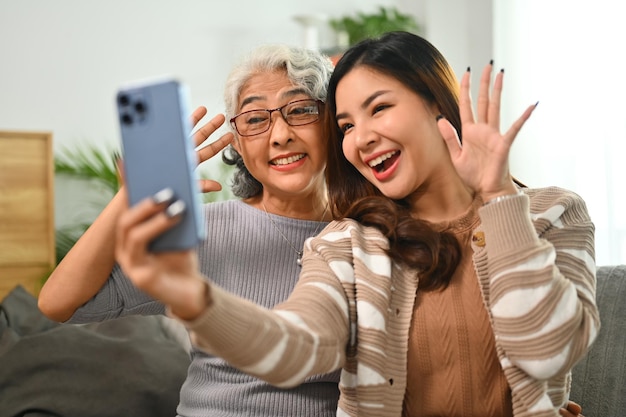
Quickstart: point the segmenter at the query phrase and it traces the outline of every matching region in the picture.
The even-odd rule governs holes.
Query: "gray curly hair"
[[[277,44],[273,45],[263,45],[253,50],[237,65],[233,69],[227,78],[224,96],[226,120],[229,120],[236,115],[241,90],[250,77],[256,74],[269,72],[277,70],[286,70],[288,79],[296,86],[303,89],[311,98],[326,102],[328,82],[332,73],[333,67],[329,57],[321,53],[303,48],[285,45]],[[237,167],[232,179],[231,189],[234,195],[241,198],[249,198],[261,194],[263,189],[262,183],[252,176],[245,165],[241,156],[231,145],[222,153],[222,159],[225,163]],[[237,136],[236,130],[232,132]]]

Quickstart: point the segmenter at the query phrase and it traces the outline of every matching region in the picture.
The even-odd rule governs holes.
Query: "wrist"
[[[171,312],[177,317],[186,321],[192,321],[198,318],[211,304],[210,285],[204,278],[200,278],[196,282],[188,297],[185,297],[188,301],[177,307],[171,306]]]
[[[514,198],[522,194],[521,190],[516,190],[516,192],[512,193],[511,192],[502,194],[494,195],[484,198],[483,199],[483,206],[493,204],[513,198]]]

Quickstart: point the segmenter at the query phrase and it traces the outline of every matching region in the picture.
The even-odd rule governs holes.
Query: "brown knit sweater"
[[[471,246],[474,230],[479,224],[478,209],[482,201],[476,200],[466,213],[449,223],[437,225],[439,230],[454,233],[462,247],[462,258],[449,285],[445,290],[433,291],[418,291],[411,324],[407,357],[407,385],[403,413],[403,417],[417,417],[438,415],[451,417],[460,416],[513,416],[510,390],[497,357],[494,335],[482,297],[472,258],[473,253]]]

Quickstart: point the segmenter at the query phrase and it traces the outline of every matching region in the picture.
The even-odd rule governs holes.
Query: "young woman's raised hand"
[[[439,128],[449,150],[452,161],[458,173],[468,186],[481,195],[484,202],[501,195],[514,194],[516,190],[509,171],[509,155],[511,147],[518,133],[535,108],[537,104],[529,106],[504,134],[500,134],[500,104],[502,91],[504,70],[497,72],[492,88],[490,88],[493,67],[491,63],[484,68],[481,77],[475,116],[470,95],[470,70],[466,71],[461,80],[459,105],[462,128],[462,145],[452,125],[446,119],[440,119],[438,123]]]

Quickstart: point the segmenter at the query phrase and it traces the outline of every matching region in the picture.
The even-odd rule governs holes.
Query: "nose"
[[[276,111],[271,114],[270,135],[270,140],[272,144],[276,146],[280,146],[284,145],[293,140],[291,137],[291,132],[290,127],[285,120],[282,115],[280,111]]]
[[[360,149],[366,149],[376,143],[379,139],[378,134],[365,123],[360,123],[354,127],[355,129],[355,145]]]

